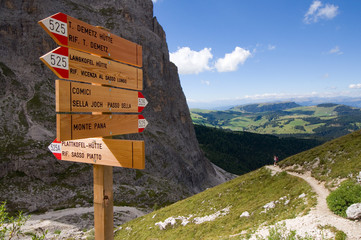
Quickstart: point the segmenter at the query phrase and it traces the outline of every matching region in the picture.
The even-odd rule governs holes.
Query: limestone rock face
[[[59,11],[93,25],[105,27],[115,34],[143,46],[143,68],[144,88],[143,93],[149,103],[142,113],[150,123],[144,133],[124,136],[120,137],[127,139],[144,139],[146,148],[146,167],[144,171],[114,167],[114,204],[134,204],[140,206],[150,207],[176,201],[225,181],[225,175],[218,172],[204,156],[198,146],[188,108],[180,83],[176,66],[169,61],[169,54],[164,30],[153,15],[153,5],[151,0],[119,0],[115,1],[75,0],[2,0],[0,4],[0,152],[0,201],[7,200],[10,208],[24,209],[32,211],[51,208],[71,206],[75,204],[92,205],[92,165],[57,161],[46,147],[56,138],[55,95],[55,75],[38,58],[57,47],[56,44],[37,22]]]

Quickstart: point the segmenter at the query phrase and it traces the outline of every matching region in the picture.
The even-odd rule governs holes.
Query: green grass
[[[360,130],[347,135],[325,143],[310,150],[292,156],[280,162],[280,166],[284,168],[288,166],[299,165],[304,171],[311,171],[312,176],[321,181],[326,181],[326,186],[331,188],[334,187],[334,183],[340,179],[348,178],[355,179],[355,177],[361,170],[361,132]]]
[[[183,239],[223,239],[228,237],[233,234],[239,234],[244,230],[251,232],[255,230],[262,224],[273,224],[281,220],[295,217],[298,215],[306,214],[316,203],[313,192],[307,183],[300,179],[289,175],[284,172],[272,176],[270,170],[262,168],[210,189],[191,197],[131,221],[123,225],[121,230],[117,232],[115,239],[179,239],[180,235]],[[170,217],[176,218],[180,216],[189,218],[189,223],[183,227],[179,218],[173,226],[169,224],[164,231],[154,224],[158,222],[163,222]],[[200,217],[209,216],[218,212],[220,214],[215,220],[197,224],[193,222],[196,217]],[[265,213],[261,213],[265,204],[277,200],[281,201],[274,208],[269,210]],[[297,198],[301,193],[306,193],[307,197],[307,201]],[[244,211],[248,211],[252,215],[249,217],[239,217]],[[290,202],[286,206],[283,200],[278,200],[286,195]],[[226,209],[229,209],[228,214]]]

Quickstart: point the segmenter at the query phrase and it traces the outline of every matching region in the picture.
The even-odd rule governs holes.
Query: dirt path
[[[312,210],[308,215],[287,220],[284,221],[288,229],[297,229],[297,233],[299,230],[310,233],[316,231],[318,225],[323,225],[321,226],[329,225],[333,226],[347,234],[349,240],[361,240],[361,222],[357,222],[346,219],[338,216],[332,213],[329,209],[327,205],[326,199],[329,194],[329,190],[325,188],[323,184],[319,182],[311,176],[310,172],[303,174],[299,174],[292,172],[287,172],[288,174],[304,179],[312,188],[316,192],[317,196],[317,203],[316,208]],[[274,172],[282,172],[283,170],[278,167],[272,166],[268,166],[266,167]]]

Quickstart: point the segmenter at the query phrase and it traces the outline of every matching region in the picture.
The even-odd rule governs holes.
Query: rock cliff
[[[60,208],[78,205],[92,205],[92,165],[57,161],[47,148],[56,136],[54,75],[38,58],[58,46],[36,22],[58,12],[62,12],[96,26],[103,26],[115,34],[143,46],[144,95],[150,103],[142,113],[150,123],[142,134],[122,136],[127,139],[144,139],[146,148],[146,167],[144,171],[114,167],[114,197],[116,205],[127,204],[148,207],[158,206],[179,200],[225,181],[226,177],[213,167],[200,150],[195,135],[186,100],[181,88],[176,66],[170,62],[165,33],[153,14],[153,5],[151,0],[119,0],[115,1],[75,0],[0,0],[0,7],[0,147],[0,201],[7,200],[9,208],[36,211],[52,208]]]

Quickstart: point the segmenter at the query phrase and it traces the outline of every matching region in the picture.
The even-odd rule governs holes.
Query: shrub
[[[343,232],[341,231],[337,231],[337,232],[335,236],[335,240],[346,240],[347,239],[347,235]]]
[[[343,217],[346,217],[346,211],[349,206],[355,203],[361,202],[361,185],[360,185],[355,182],[351,180],[348,180],[343,183],[342,183],[340,187],[331,193],[327,198],[327,203],[330,210],[334,212],[334,213]]]
[[[16,237],[20,240],[22,236],[29,235],[31,236],[33,240],[41,240],[45,239],[45,234],[46,236],[47,231],[43,231],[42,235],[39,236],[35,233],[26,233],[24,234],[21,230],[21,228],[30,217],[31,216],[24,216],[20,211],[17,216],[9,216],[8,212],[6,210],[6,203],[4,202],[0,204],[0,239],[2,240],[6,239],[8,240],[13,239]]]

